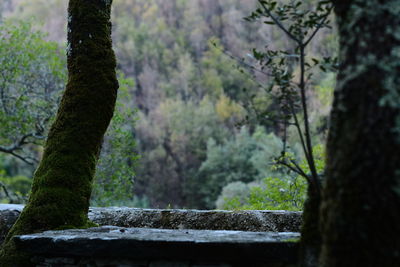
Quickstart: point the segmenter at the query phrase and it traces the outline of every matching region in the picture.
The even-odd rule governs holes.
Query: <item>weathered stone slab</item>
[[[91,208],[88,215],[92,221],[101,225],[111,225],[123,227],[141,227],[152,228],[175,229],[221,230],[256,231],[262,232],[266,231],[283,232],[298,232],[301,224],[301,212],[273,211],[222,211],[214,210],[210,211],[192,210],[166,209],[144,209],[117,207],[111,207],[107,208]],[[16,220],[24,205],[8,205],[0,204],[0,244],[5,234]]]
[[[267,264],[275,264],[272,266],[288,266],[296,263],[298,244],[292,239],[298,239],[300,234],[289,232],[255,232],[233,231],[189,230],[154,229],[144,228],[125,228],[110,226],[81,230],[49,231],[42,233],[15,237],[17,248],[35,255],[35,260],[39,263],[47,262],[49,266],[56,266],[57,262],[63,261],[78,265],[87,262],[158,262],[162,261],[179,263],[179,266],[195,266],[203,262],[217,266],[263,266]]]
[[[171,229],[187,229],[210,230],[226,230],[253,231],[298,232],[301,224],[301,212],[273,211],[248,211],[196,210],[164,209],[146,209],[124,208],[119,207],[115,208],[91,208],[89,214],[89,218],[100,225],[112,225],[124,227],[141,227]]]

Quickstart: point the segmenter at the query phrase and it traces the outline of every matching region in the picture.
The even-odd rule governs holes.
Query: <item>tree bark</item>
[[[320,259],[320,266],[327,267],[366,266],[400,266],[400,137],[399,133],[400,111],[400,0],[381,1],[377,0],[334,0],[340,36],[340,69],[331,118],[331,124],[327,147],[327,160],[326,179],[321,210],[322,249]]]
[[[67,50],[69,79],[55,121],[51,127],[45,147],[43,158],[34,175],[32,190],[27,205],[8,235],[0,255],[0,266],[29,266],[29,255],[23,255],[15,249],[12,237],[16,235],[38,232],[51,229],[84,228],[91,225],[87,217],[94,173],[101,147],[103,136],[113,115],[118,86],[115,69],[116,61],[112,48],[110,14],[112,0],[70,0],[68,12],[68,46]]]
[[[319,212],[321,200],[320,190],[312,187],[310,184],[307,193],[307,198],[304,204],[303,218],[301,230],[300,250],[299,265],[301,267],[319,267],[318,260],[320,252],[321,242],[321,235],[319,227]]]

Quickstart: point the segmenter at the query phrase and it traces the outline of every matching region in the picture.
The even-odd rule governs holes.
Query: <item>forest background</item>
[[[113,41],[118,63],[118,71],[121,88],[114,118],[105,138],[96,176],[92,205],[103,206],[109,205],[159,208],[240,209],[276,209],[301,210],[307,185],[301,177],[274,164],[274,159],[280,156],[284,143],[288,144],[288,152],[301,163],[304,157],[294,127],[285,125],[274,116],[281,111],[278,94],[268,90],[272,80],[259,69],[256,51],[290,49],[295,45],[277,28],[264,23],[251,23],[245,20],[257,7],[257,0],[119,0],[114,2],[113,17]],[[65,0],[5,0],[0,3],[0,195],[1,202],[22,203],[29,191],[32,174],[41,156],[43,139],[57,108],[57,104],[66,81],[66,4]],[[323,170],[324,148],[335,77],[334,73],[322,68],[309,77],[307,95],[313,144],[319,169]],[[324,28],[307,48],[307,62],[318,62],[337,53],[338,41],[334,30]],[[313,8],[315,0],[302,1],[306,7]],[[297,65],[293,64],[294,78],[299,71]]]

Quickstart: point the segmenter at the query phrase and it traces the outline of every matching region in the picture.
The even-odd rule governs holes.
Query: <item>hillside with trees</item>
[[[117,104],[117,112],[106,135],[96,175],[96,185],[92,200],[93,205],[124,205],[140,207],[170,207],[212,209],[216,208],[301,209],[306,189],[305,181],[297,174],[274,164],[286,145],[291,156],[301,163],[305,160],[295,127],[282,122],[279,117],[282,110],[278,92],[270,87],[272,80],[261,68],[256,51],[295,49],[293,42],[275,26],[259,22],[249,22],[245,20],[257,7],[257,0],[137,0],[118,0],[113,5],[113,41],[118,64],[118,74],[121,87]],[[20,143],[17,153],[22,159],[10,153],[0,153],[0,180],[12,195],[8,196],[1,190],[0,195],[4,201],[20,201],[27,192],[27,186],[42,152],[42,140],[53,117],[45,114],[53,114],[66,78],[65,67],[66,31],[66,1],[58,0],[48,1],[44,0],[32,1],[10,0],[1,2],[2,19],[0,26],[1,39],[10,41],[0,43],[0,53],[12,58],[6,60],[16,65],[1,69],[0,85],[10,91],[3,91],[0,118],[3,127],[0,138],[0,150]],[[307,97],[313,145],[317,156],[323,163],[324,153],[321,144],[325,143],[333,88],[335,84],[335,73],[321,65],[322,70],[316,71],[313,77],[308,77]],[[333,29],[324,28],[318,33],[307,48],[307,59],[310,65],[336,55],[338,37]],[[7,101],[15,101],[20,96],[21,112],[7,111]],[[300,74],[300,70],[294,62],[290,71],[296,80]],[[310,0],[303,3],[306,8],[312,8],[316,1]],[[20,58],[21,54],[30,55],[30,59]],[[303,118],[298,108],[298,118]],[[49,106],[44,109],[43,102]]]

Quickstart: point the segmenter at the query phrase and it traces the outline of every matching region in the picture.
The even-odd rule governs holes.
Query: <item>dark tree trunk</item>
[[[321,200],[320,189],[314,189],[310,184],[309,186],[307,195],[307,199],[304,205],[303,220],[301,230],[300,257],[299,267],[319,267],[318,258],[320,253],[321,241],[321,235],[319,229],[319,212]]]
[[[52,229],[75,228],[84,228],[90,226],[87,215],[96,163],[100,152],[102,139],[112,117],[117,94],[118,84],[115,71],[116,63],[111,40],[111,25],[110,20],[111,0],[70,0],[69,4],[68,29],[68,62],[69,80],[56,119],[50,130],[42,160],[35,173],[32,189],[28,203],[8,235],[0,255],[1,266],[28,266],[26,261],[28,257],[17,253],[11,238],[15,235],[31,233]]]
[[[334,1],[340,35],[341,63],[331,120],[331,124],[327,148],[327,176],[321,210],[322,249],[320,261],[322,267],[373,266],[400,266],[400,139],[399,131],[400,119],[400,0],[353,0],[339,1]]]

